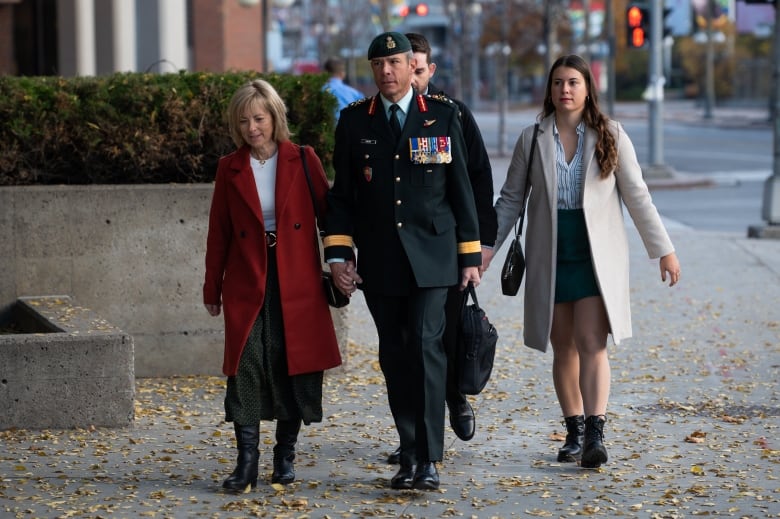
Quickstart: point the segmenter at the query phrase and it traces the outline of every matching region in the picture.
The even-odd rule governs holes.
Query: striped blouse
[[[583,184],[582,177],[582,163],[583,140],[585,129],[585,123],[581,120],[576,129],[578,138],[577,143],[577,149],[571,163],[567,164],[565,151],[561,142],[556,123],[552,124],[556,147],[557,200],[557,209],[578,209],[582,208],[582,188]]]

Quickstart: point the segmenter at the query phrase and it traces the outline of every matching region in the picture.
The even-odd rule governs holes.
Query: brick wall
[[[263,2],[250,6],[245,6],[236,0],[193,0],[192,5],[194,48],[194,70],[217,72],[232,70],[264,70],[265,36],[263,30]]]

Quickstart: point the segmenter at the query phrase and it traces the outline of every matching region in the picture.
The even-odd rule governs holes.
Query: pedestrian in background
[[[362,93],[344,82],[346,75],[345,63],[341,58],[335,57],[329,57],[324,64],[324,68],[330,75],[330,77],[324,86],[323,89],[331,93],[337,99],[337,107],[335,113],[336,122],[338,121],[341,110],[351,103],[360,100],[365,96]]]
[[[272,483],[290,484],[295,478],[293,461],[300,425],[321,421],[323,371],[341,363],[330,311],[321,286],[321,263],[313,200],[319,205],[319,212],[325,214],[328,183],[320,160],[310,147],[305,150],[314,192],[312,196],[305,176],[299,146],[291,142],[284,101],[267,81],[255,80],[239,88],[231,99],[227,112],[229,132],[238,149],[219,160],[209,220],[203,300],[209,315],[218,316],[224,305],[225,343],[223,370],[228,379],[225,401],[226,421],[234,423],[238,455],[237,465],[222,486],[229,491],[244,492],[257,485],[259,456],[259,421],[276,420]]]
[[[492,248],[495,242],[497,227],[496,214],[494,208],[492,169],[480,130],[469,108],[459,100],[449,98],[458,106],[466,148],[466,159],[468,172],[478,217],[481,248]],[[466,396],[461,393],[458,387],[457,366],[457,331],[465,293],[455,284],[448,292],[446,306],[446,325],[443,337],[443,342],[447,358],[446,402],[448,407],[450,424],[457,437],[464,441],[468,441],[474,436],[476,425],[474,411]],[[428,41],[423,35],[415,33],[404,34],[410,41],[416,64],[411,84],[418,94],[441,96],[447,96],[431,82],[436,70],[436,64],[431,61],[431,47]],[[388,457],[388,463],[395,464],[399,463],[400,447]]]
[[[600,110],[592,74],[586,62],[580,56],[570,55],[557,59],[549,72],[539,125],[537,146],[528,179],[526,175],[534,126],[525,127],[517,141],[505,181],[495,206],[498,219],[497,249],[512,229],[523,205],[526,182],[530,183],[525,244],[527,266],[524,309],[524,342],[529,347],[545,352],[549,341],[553,349],[553,382],[567,429],[566,442],[557,455],[560,462],[581,460],[581,467],[597,468],[609,459],[603,441],[611,379],[606,340],[610,332],[616,345],[632,335],[630,309],[628,240],[623,218],[623,205],[627,209],[650,257],[659,259],[661,279],[675,285],[680,279],[680,263],[644,181],[633,145],[621,124],[608,119]]]
[[[443,459],[446,357],[441,340],[445,325],[445,303],[449,287],[459,283],[462,289],[470,282],[478,285],[481,260],[478,222],[466,164],[466,153],[457,107],[449,100],[416,95],[411,85],[415,62],[409,40],[402,33],[388,32],[375,37],[368,49],[368,57],[379,94],[344,109],[336,128],[334,156],[335,181],[329,195],[325,255],[339,289],[347,295],[360,287],[378,332],[380,365],[386,381],[389,404],[401,442],[400,468],[390,481],[391,488],[429,490],[438,489],[440,481],[436,463]]]

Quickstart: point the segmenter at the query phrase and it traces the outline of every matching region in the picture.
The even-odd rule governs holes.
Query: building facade
[[[117,72],[175,72],[181,70],[198,70],[216,72],[231,70],[267,70],[265,42],[265,15],[266,3],[260,0],[0,0],[0,74],[79,76],[102,75]]]

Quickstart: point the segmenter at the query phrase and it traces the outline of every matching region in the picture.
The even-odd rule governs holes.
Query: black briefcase
[[[458,386],[461,393],[469,395],[477,395],[483,390],[490,377],[493,367],[498,334],[496,329],[490,322],[484,311],[479,306],[473,285],[469,282],[463,304],[460,322],[458,328],[457,357],[458,375]],[[473,300],[473,304],[468,304],[469,296]]]

